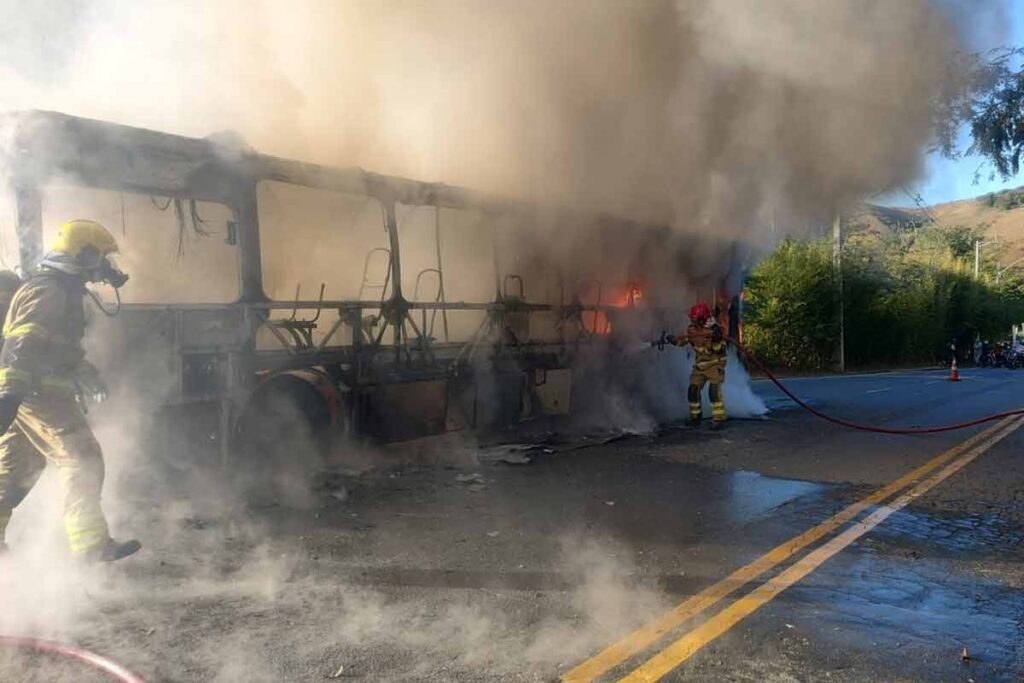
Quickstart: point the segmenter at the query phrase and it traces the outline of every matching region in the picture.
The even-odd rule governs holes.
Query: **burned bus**
[[[257,153],[232,134],[196,139],[49,112],[8,113],[0,123],[6,196],[2,250],[10,266],[26,274],[44,253],[44,246],[62,220],[82,217],[104,222],[119,239],[121,266],[134,276],[120,293],[116,317],[92,316],[103,342],[89,351],[114,367],[122,385],[151,401],[168,438],[183,448],[212,450],[227,460],[242,442],[258,446],[279,436],[282,413],[326,448],[340,434],[394,441],[456,429],[495,430],[537,417],[569,413],[595,391],[581,391],[581,359],[605,358],[682,320],[665,318],[648,283],[671,281],[691,252],[674,242],[671,230],[507,200],[460,188],[381,175],[354,168],[331,168]]]

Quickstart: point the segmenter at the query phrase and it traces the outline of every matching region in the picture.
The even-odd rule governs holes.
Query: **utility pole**
[[[845,372],[845,332],[842,259],[841,214],[837,211],[833,225],[833,257],[834,279],[834,290],[838,319],[838,344],[836,352],[836,365],[839,372]]]
[[[974,278],[975,280],[979,279],[980,273],[980,253],[981,247],[994,244],[998,244],[998,239],[989,240],[984,242],[980,239],[976,239],[974,242],[975,251],[974,274]]]

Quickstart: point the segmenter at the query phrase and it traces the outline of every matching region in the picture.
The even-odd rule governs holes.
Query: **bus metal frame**
[[[360,395],[384,385],[448,380],[471,374],[473,363],[483,354],[491,367],[522,375],[569,367],[580,344],[608,344],[597,328],[597,312],[622,308],[608,303],[582,305],[577,297],[557,304],[525,302],[521,276],[503,272],[494,253],[495,293],[488,302],[411,301],[402,289],[402,260],[396,204],[474,210],[489,215],[528,215],[535,207],[453,186],[377,174],[357,168],[333,168],[257,153],[240,143],[187,137],[45,111],[29,111],[2,115],[0,127],[7,145],[2,164],[15,209],[21,272],[30,272],[43,254],[42,217],[43,188],[54,180],[87,188],[224,204],[233,212],[231,231],[237,247],[240,295],[229,304],[125,304],[123,313],[170,317],[179,381],[172,403],[215,402],[220,405],[219,439],[224,457],[238,416],[257,387],[274,375],[315,370],[348,393],[347,422],[355,432],[360,431]],[[257,183],[266,180],[375,198],[381,203],[388,240],[390,295],[380,300],[271,300],[264,291],[257,195]],[[562,320],[575,319],[583,332],[577,340],[553,342],[517,338],[507,321],[516,314],[529,315],[539,311],[553,312]],[[422,327],[425,313],[445,315],[449,311],[485,311],[479,330],[466,342],[434,341]],[[202,315],[219,319],[231,332],[229,341],[199,339],[189,335],[189,319]],[[316,320],[295,320],[297,311],[335,310],[339,318],[315,344],[308,326]],[[264,327],[281,343],[278,349],[257,349],[256,337]],[[370,311],[383,322],[375,335],[367,335],[359,321]],[[635,230],[639,224],[606,217],[594,218]],[[343,327],[351,328],[351,344],[334,343]],[[274,319],[273,312],[292,310],[291,319]],[[583,321],[587,312],[592,313],[593,331]],[[519,295],[509,291],[518,279]]]

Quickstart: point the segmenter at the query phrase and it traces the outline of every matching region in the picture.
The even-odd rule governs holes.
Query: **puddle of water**
[[[781,505],[802,496],[822,492],[827,486],[816,483],[770,477],[751,471],[737,470],[728,474],[725,482],[727,498],[726,503],[726,513],[733,523],[745,524],[763,516]]]

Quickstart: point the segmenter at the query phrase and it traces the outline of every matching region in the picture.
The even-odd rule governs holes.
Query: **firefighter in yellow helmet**
[[[56,469],[60,481],[65,529],[73,556],[88,561],[112,561],[131,555],[141,547],[137,541],[117,542],[111,539],[101,505],[101,492],[104,476],[103,453],[87,422],[80,401],[84,397],[103,399],[107,391],[95,368],[85,360],[82,344],[86,324],[84,306],[86,283],[105,282],[119,288],[128,278],[111,264],[110,255],[118,250],[113,236],[99,223],[76,219],[63,225],[52,249],[16,293],[7,312],[0,355],[0,455],[0,549],[4,549],[4,533],[14,508],[26,497],[47,462]]]
[[[712,428],[719,429],[724,425],[726,414],[722,391],[727,361],[727,345],[721,327],[706,304],[698,303],[691,308],[689,313],[690,324],[683,335],[667,337],[667,341],[678,346],[692,345],[695,355],[694,365],[690,378],[688,389],[689,421],[690,425],[699,425],[702,418],[702,408],[701,393],[704,385],[709,384],[709,394],[712,410]]]

